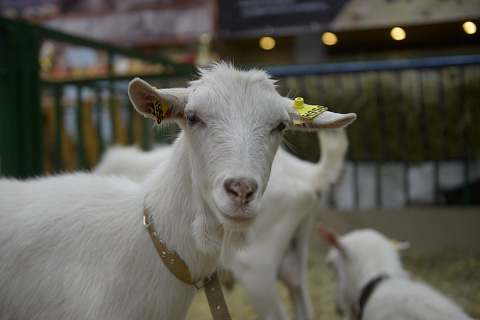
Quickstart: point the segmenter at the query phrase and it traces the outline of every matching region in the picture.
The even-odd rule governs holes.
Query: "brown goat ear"
[[[325,227],[320,225],[321,226],[317,226],[317,233],[325,240],[337,249],[338,249],[343,256],[346,257],[346,252],[345,250],[339,241],[339,237],[336,232]]]

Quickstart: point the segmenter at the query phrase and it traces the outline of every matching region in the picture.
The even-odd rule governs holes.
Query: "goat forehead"
[[[282,97],[273,89],[266,88],[260,83],[253,83],[243,87],[239,86],[225,87],[213,87],[206,85],[196,88],[190,98],[187,108],[203,113],[214,118],[237,120],[246,120],[248,121],[257,119],[272,122],[288,117],[286,110],[282,106]]]
[[[370,229],[360,229],[352,232],[342,237],[342,242],[347,246],[357,248],[364,248],[364,249],[368,248],[372,249],[390,245],[390,241],[384,236],[378,232],[374,230]]]
[[[262,82],[272,88],[274,88],[275,81],[271,79],[269,75],[265,71],[259,70],[255,70],[244,71],[235,69],[232,65],[224,63],[213,64],[213,67],[208,69],[201,69],[200,72],[201,78],[191,82],[192,86],[207,84],[214,86],[227,86],[230,84],[236,85],[248,83]]]
[[[368,230],[358,230],[341,238],[342,243],[348,252],[350,259],[356,263],[364,263],[367,261],[374,261],[395,262],[398,258],[398,252],[388,238],[375,231],[366,229]]]

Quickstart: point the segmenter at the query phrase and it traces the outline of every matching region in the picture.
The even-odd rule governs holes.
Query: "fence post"
[[[58,83],[53,86],[54,94],[55,122],[55,149],[54,168],[55,172],[59,173],[63,171],[63,161],[62,157],[63,153],[62,144],[63,119],[62,94],[63,94],[62,87]]]
[[[38,55],[40,44],[40,36],[33,29],[28,26],[2,19],[0,25],[0,47],[7,49],[0,51],[0,146],[2,150],[0,154],[0,171],[1,175],[23,178],[41,174],[43,170],[42,137],[42,122],[40,102],[40,89]]]

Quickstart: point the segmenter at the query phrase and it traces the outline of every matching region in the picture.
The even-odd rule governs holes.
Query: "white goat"
[[[232,271],[236,279],[242,282],[254,307],[261,319],[285,319],[289,318],[281,302],[276,283],[277,277],[287,285],[295,309],[296,319],[315,319],[314,309],[309,296],[307,281],[307,262],[309,247],[309,241],[322,198],[326,193],[331,182],[335,182],[340,174],[348,144],[345,130],[322,130],[318,134],[321,151],[321,161],[316,164],[301,160],[280,148],[275,156],[269,182],[263,198],[262,213],[254,224],[255,236],[246,249],[238,252],[227,266],[223,266]],[[111,174],[126,176],[135,181],[139,181],[165,158],[169,151],[169,147],[161,147],[145,153],[134,147],[113,147],[106,152],[98,166],[93,171],[98,174]]]
[[[297,124],[298,114],[291,100],[280,96],[275,89],[274,83],[264,71],[238,71],[228,64],[218,64],[208,70],[202,70],[200,79],[192,82],[188,88],[154,89],[138,78],[129,84],[129,95],[137,111],[147,116],[177,121],[183,130],[176,142],[169,158],[140,185],[123,178],[76,174],[22,181],[3,179],[0,184],[0,319],[183,319],[193,298],[195,288],[176,279],[159,258],[150,238],[142,223],[144,207],[149,211],[160,238],[185,261],[193,278],[202,278],[214,273],[221,253],[228,253],[244,245],[247,230],[251,227],[260,209],[263,192],[267,185],[274,156],[286,128],[312,130],[345,126],[355,119],[355,114],[341,115],[326,111],[306,123]],[[159,114],[159,102],[168,109]]]
[[[450,320],[471,319],[456,305],[433,288],[423,283],[410,281],[408,272],[403,269],[397,249],[394,243],[378,232],[370,229],[355,230],[341,237],[323,227],[318,227],[318,233],[335,247],[331,249],[327,259],[329,264],[334,270],[337,279],[337,311],[345,315],[345,319],[387,320],[437,320],[441,319]]]
[[[101,160],[98,164],[92,171],[94,174],[105,175],[112,175],[126,177],[136,182],[143,182],[153,171],[157,167],[170,156],[172,148],[170,145],[165,145],[157,146],[153,149],[149,151],[143,151],[137,146],[123,146],[117,145],[108,148],[102,156]]]
[[[289,319],[277,289],[277,278],[284,282],[289,290],[297,320],[315,319],[315,314],[308,290],[307,279],[307,267],[309,247],[309,241],[322,200],[328,192],[330,183],[337,181],[343,167],[343,161],[348,145],[348,141],[344,130],[331,130],[321,132],[318,137],[321,144],[321,161],[317,164],[301,160],[279,148],[272,169],[270,180],[263,199],[262,212],[254,224],[255,239],[245,250],[238,251],[229,267],[235,276],[244,286],[251,302],[261,319]]]

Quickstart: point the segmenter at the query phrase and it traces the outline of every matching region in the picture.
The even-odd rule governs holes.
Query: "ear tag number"
[[[153,112],[156,123],[158,125],[163,121],[168,110],[168,102],[164,101],[156,100],[153,104]],[[152,88],[156,89],[158,88],[154,87]],[[145,117],[149,117],[147,116],[145,115]]]
[[[168,109],[168,104],[165,102],[163,102],[158,100],[154,102],[154,114],[157,126],[158,125],[164,120],[164,118],[166,113]]]
[[[299,113],[301,118],[305,119],[310,120],[314,118],[324,112],[328,110],[328,108],[323,106],[314,105],[310,105],[304,104],[304,99],[300,97],[296,97],[298,98],[295,98],[294,107]],[[304,121],[300,120],[296,120],[295,123],[300,124],[300,123],[304,123]]]

